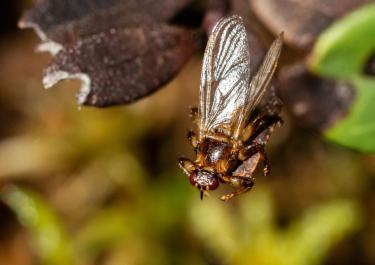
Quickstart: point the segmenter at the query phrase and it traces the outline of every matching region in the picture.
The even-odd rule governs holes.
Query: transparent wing
[[[221,20],[216,24],[208,41],[204,57],[201,77],[199,115],[200,121],[200,138],[208,133],[218,130],[223,130],[232,133],[232,127],[236,122],[245,105],[248,94],[250,74],[250,62],[247,35],[241,18],[235,15]]]
[[[234,139],[239,139],[241,131],[245,127],[248,118],[251,113],[259,103],[262,98],[263,97],[277,66],[278,59],[281,53],[283,33],[282,32],[272,44],[265,57],[256,75],[252,79],[248,90],[247,101],[243,108],[242,108],[237,121],[233,135]]]

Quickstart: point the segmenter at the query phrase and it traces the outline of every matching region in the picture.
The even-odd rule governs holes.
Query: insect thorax
[[[200,166],[205,167],[210,167],[218,173],[225,174],[231,168],[235,161],[233,153],[234,152],[232,143],[229,141],[224,141],[221,139],[216,139],[213,137],[207,137],[202,139],[199,145],[197,156],[197,162]]]

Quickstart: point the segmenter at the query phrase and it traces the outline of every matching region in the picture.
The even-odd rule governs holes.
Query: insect
[[[236,189],[233,192],[222,196],[221,200],[226,201],[249,190],[253,187],[255,178],[251,176],[261,159],[264,164],[264,175],[268,175],[270,171],[270,166],[268,162],[264,147],[275,127],[281,123],[281,119],[276,113],[260,113],[256,115],[255,109],[263,98],[275,70],[282,46],[282,34],[273,42],[255,76],[250,81],[250,59],[247,35],[241,17],[235,15],[220,20],[215,26],[211,34],[205,51],[201,76],[199,107],[192,110],[192,115],[198,126],[198,135],[191,130],[187,136],[196,152],[195,162],[185,158],[179,158],[179,165],[188,176],[191,184],[199,189],[201,198],[209,191],[217,189],[220,183],[228,184]]]

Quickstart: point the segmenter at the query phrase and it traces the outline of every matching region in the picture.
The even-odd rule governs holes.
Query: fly
[[[194,162],[186,158],[179,158],[179,165],[188,176],[191,184],[199,189],[201,197],[209,191],[217,189],[220,183],[228,184],[235,188],[234,192],[221,196],[221,200],[226,201],[249,190],[253,187],[255,179],[252,174],[261,159],[264,164],[264,175],[269,175],[270,169],[264,147],[276,125],[281,124],[281,119],[277,114],[263,113],[254,116],[254,111],[263,97],[275,70],[282,46],[282,34],[273,42],[255,76],[250,81],[250,58],[247,35],[241,17],[235,15],[230,17],[221,19],[215,26],[211,34],[205,51],[201,76],[199,107],[191,112],[198,126],[198,134],[190,131],[188,137],[197,154]]]

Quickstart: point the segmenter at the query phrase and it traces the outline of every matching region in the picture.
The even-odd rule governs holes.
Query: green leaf
[[[293,249],[293,255],[294,264],[309,264],[313,265],[322,264],[328,252],[335,244],[354,232],[362,226],[363,222],[360,210],[358,204],[350,200],[338,199],[318,206],[312,207],[306,211],[305,215],[299,220],[291,224],[285,236],[283,245],[290,249]]]
[[[237,207],[228,208],[228,204],[224,204],[215,198],[207,198],[204,204],[193,204],[190,215],[191,224],[193,231],[202,241],[206,243],[207,247],[216,258],[226,264],[241,265],[245,264],[260,265],[315,265],[323,263],[331,248],[349,235],[361,228],[363,224],[362,212],[358,204],[354,200],[338,199],[310,207],[298,218],[285,227],[280,227],[274,220],[275,209],[272,194],[266,189],[258,185],[255,190],[245,196],[238,201]]]
[[[324,76],[347,80],[362,74],[363,68],[366,61],[375,51],[375,4],[369,4],[355,11],[338,21],[322,33],[314,47],[310,62],[310,67],[312,71]]]
[[[374,135],[375,129],[375,79],[364,75],[363,70],[366,62],[375,51],[375,4],[369,4],[353,12],[337,22],[324,32],[319,38],[313,50],[310,60],[310,70],[322,76],[335,79],[338,81],[342,80],[351,82],[355,88],[355,97],[348,114],[340,120],[331,128],[325,132],[325,136],[330,140],[344,146],[354,149],[366,152],[375,152],[375,139]]]
[[[109,248],[114,244],[125,238],[130,232],[134,226],[134,218],[126,214],[127,210],[121,207],[112,208],[106,209],[100,212],[95,216],[86,224],[80,229],[75,239],[74,244],[75,248],[80,255],[93,256],[97,256],[103,253],[103,251]]]
[[[73,258],[72,250],[68,238],[64,232],[58,218],[44,201],[36,194],[30,191],[25,190],[15,186],[11,186],[6,188],[1,194],[1,198],[16,214],[21,223],[30,233],[33,243],[32,245],[35,249],[40,257],[40,263],[47,265],[71,265],[75,264]]]
[[[356,89],[356,99],[350,111],[350,114],[325,133],[327,139],[347,147],[365,152],[375,152],[375,103],[375,80],[362,78],[357,78],[354,82]]]

